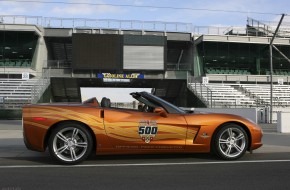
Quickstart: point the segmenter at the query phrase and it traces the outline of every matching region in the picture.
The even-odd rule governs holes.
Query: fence
[[[204,85],[196,78],[195,78],[189,74],[187,76],[187,85],[188,89],[190,89],[201,101],[207,105],[207,107],[213,108],[212,107],[213,105],[212,92],[209,88]]]
[[[28,24],[41,26],[51,28],[87,28],[85,29],[92,28],[108,29],[127,30],[138,30],[161,31],[168,32],[166,31],[175,32],[192,32],[192,23],[172,22],[151,21],[129,20],[102,19],[71,18],[44,17],[34,16],[4,15],[0,15],[0,23],[9,24]]]
[[[43,72],[42,77],[38,79],[33,87],[32,86],[31,93],[31,103],[37,103],[47,88],[50,84],[50,69],[46,69],[48,70],[43,70]]]
[[[102,29],[125,30],[159,31],[168,32],[175,32],[192,33],[195,35],[240,35],[253,36],[253,34],[260,36],[259,32],[255,33],[249,32],[249,28],[238,26],[214,27],[216,26],[195,26],[191,23],[175,22],[149,21],[131,20],[102,19],[73,18],[42,17],[38,16],[11,15],[0,15],[0,23],[7,24],[24,24],[35,25],[44,27],[49,28],[69,28],[92,29]],[[256,29],[262,29],[265,31],[269,31],[270,28],[278,24],[271,22],[265,22],[271,24],[270,27],[263,23],[250,18],[248,18],[248,26],[259,27]],[[285,29],[288,36],[289,31],[288,31],[290,24],[287,23],[283,26],[281,26],[281,34],[285,33]]]

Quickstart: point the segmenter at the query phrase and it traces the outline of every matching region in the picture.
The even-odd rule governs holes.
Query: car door
[[[182,114],[166,114],[166,116],[162,116],[158,113],[151,113],[121,109],[104,109],[104,124],[107,135],[114,149],[119,149],[131,151],[138,150],[149,152],[163,151],[174,152],[183,151],[185,147],[185,142],[187,130],[187,124],[185,119]]]

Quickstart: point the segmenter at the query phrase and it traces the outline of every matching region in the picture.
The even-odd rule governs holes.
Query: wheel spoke
[[[232,138],[234,134],[233,133],[232,128],[229,128],[227,131],[230,138]]]
[[[57,150],[57,154],[60,154],[65,151],[68,147],[69,146],[65,145],[64,146],[58,149]]]
[[[232,147],[233,146],[228,146],[228,147],[225,153],[226,155],[230,155]]]
[[[57,137],[61,140],[65,142],[67,142],[67,138],[60,132],[58,134],[57,132]]]
[[[219,143],[221,144],[225,144],[230,142],[226,139],[219,139]]]
[[[70,148],[71,157],[72,161],[78,160],[77,159],[77,157],[74,149],[72,148]]]
[[[75,139],[79,132],[80,131],[76,128],[74,128],[72,136],[72,139]]]
[[[241,147],[240,147],[236,144],[233,145],[235,148],[239,153],[243,151]]]
[[[87,147],[87,142],[77,142],[79,143],[75,144],[76,147],[80,147],[85,148]]]
[[[240,133],[238,137],[236,137],[236,139],[237,141],[243,139],[244,139],[244,137],[243,133]]]

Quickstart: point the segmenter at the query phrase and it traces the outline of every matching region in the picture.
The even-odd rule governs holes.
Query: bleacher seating
[[[214,68],[209,68],[205,69],[205,72],[208,74],[232,74],[243,75],[247,75],[251,74],[248,70],[244,69],[230,69]]]
[[[23,105],[31,103],[31,88],[34,86],[37,81],[37,79],[22,80],[23,79],[0,79],[0,96],[2,101],[0,102],[0,106],[1,108],[10,109],[18,109],[22,107]]]
[[[256,98],[260,105],[261,104],[265,104],[269,105],[270,103],[270,85],[268,84],[244,84],[240,86],[251,96],[255,98]],[[283,107],[288,106],[286,107],[290,106],[290,85],[273,85],[273,97],[272,102],[273,100],[273,105],[278,107],[282,106]]]
[[[195,83],[189,83],[194,93],[207,104],[208,107],[264,107],[270,105],[270,84],[236,84],[218,83],[214,83],[204,84],[198,83],[198,85]],[[290,85],[278,85],[274,84],[273,87],[273,106],[278,107],[290,107]]]
[[[252,75],[250,74],[252,73],[245,69],[232,69],[214,68],[206,68],[205,71],[206,74],[221,74],[228,75],[226,74],[235,75]],[[290,75],[290,71],[281,69],[275,69],[277,70],[273,70],[273,75],[277,75],[288,76]],[[270,75],[270,71],[268,70],[264,71],[263,70],[263,74]]]
[[[247,107],[254,104],[254,100],[244,94],[240,91],[236,89],[230,84],[211,83],[206,85],[211,91],[211,94],[213,107],[234,107],[238,106]]]
[[[14,59],[16,60],[10,59],[12,60],[0,60],[0,67],[30,67],[31,65],[31,60],[21,59]]]

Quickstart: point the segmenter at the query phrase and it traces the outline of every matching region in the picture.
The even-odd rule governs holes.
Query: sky
[[[151,88],[81,88],[82,101],[84,101],[90,98],[94,97],[95,96],[100,103],[103,97],[110,98],[110,101],[113,102],[133,102],[135,99],[129,94],[132,92],[138,92],[145,91],[151,93]]]
[[[268,21],[279,21],[282,13],[290,14],[290,0],[202,0],[129,0],[51,0],[4,0],[0,0],[0,15],[18,15],[51,17],[74,18],[105,19],[131,20],[152,21],[180,22],[185,23],[190,23],[196,26],[246,26],[247,16],[257,20]],[[286,16],[284,20],[290,22],[290,16]]]

